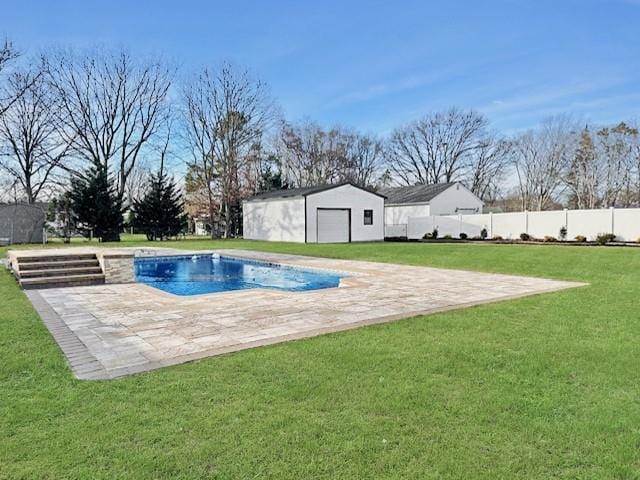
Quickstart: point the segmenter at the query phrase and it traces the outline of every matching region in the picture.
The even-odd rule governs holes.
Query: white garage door
[[[317,239],[318,243],[336,243],[349,242],[350,238],[349,232],[350,226],[350,212],[346,209],[317,209]]]

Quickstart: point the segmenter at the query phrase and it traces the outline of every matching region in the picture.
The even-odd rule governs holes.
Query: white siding
[[[351,242],[384,240],[384,198],[350,185],[344,185],[339,187],[312,194],[307,196],[307,243],[317,243],[317,220],[316,213],[318,208],[346,208],[351,209]],[[364,212],[367,209],[373,210],[373,225],[364,225]]]
[[[401,205],[393,206],[395,205],[385,206],[385,222],[386,226],[404,224],[408,224],[408,219],[412,217],[425,217],[430,215],[430,208],[428,204],[423,204],[421,205]]]
[[[305,243],[305,201],[303,197],[290,199],[273,199],[266,201],[252,201],[243,203],[243,237],[247,239],[258,240],[296,242]]]
[[[432,199],[430,203],[430,215],[474,214],[477,213],[482,213],[483,205],[482,201],[471,192],[463,186],[459,184],[455,184]]]

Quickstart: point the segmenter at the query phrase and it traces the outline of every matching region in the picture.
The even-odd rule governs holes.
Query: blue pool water
[[[222,256],[198,255],[194,256],[144,257],[135,259],[135,272],[137,281],[173,294],[184,296],[256,288],[265,288],[292,291],[303,291],[335,287],[339,285],[341,276],[333,273],[276,265],[268,263]]]

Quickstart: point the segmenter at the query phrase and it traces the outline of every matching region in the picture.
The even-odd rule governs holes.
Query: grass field
[[[399,479],[452,478],[640,478],[640,249],[576,248],[546,246],[389,244],[305,245],[188,240],[169,244],[181,248],[245,248],[314,255],[520,274],[590,282],[588,287],[380,325],[232,354],[107,382],[75,381],[59,350],[11,276],[0,268],[0,478],[184,478],[395,478]]]

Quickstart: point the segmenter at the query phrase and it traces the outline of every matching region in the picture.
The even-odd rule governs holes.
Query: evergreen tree
[[[120,241],[120,235],[123,225],[123,211],[122,204],[118,197],[116,189],[112,183],[106,167],[99,165],[94,165],[81,176],[76,176],[72,181],[72,187],[70,193],[71,205],[81,231],[86,238],[92,234],[101,241]]]
[[[156,174],[152,174],[146,194],[142,199],[134,202],[133,211],[133,225],[143,231],[146,235],[148,240],[160,240],[176,236],[185,230],[187,226],[187,217],[184,211],[184,204],[174,181],[166,176],[161,170]]]
[[[64,192],[50,202],[47,214],[47,220],[49,229],[55,234],[62,238],[64,243],[70,243],[71,235],[77,230],[77,221],[72,206],[71,196],[70,192]]]
[[[291,188],[283,177],[279,163],[276,158],[270,157],[260,173],[260,177],[258,180],[258,191],[261,192],[286,189]]]

